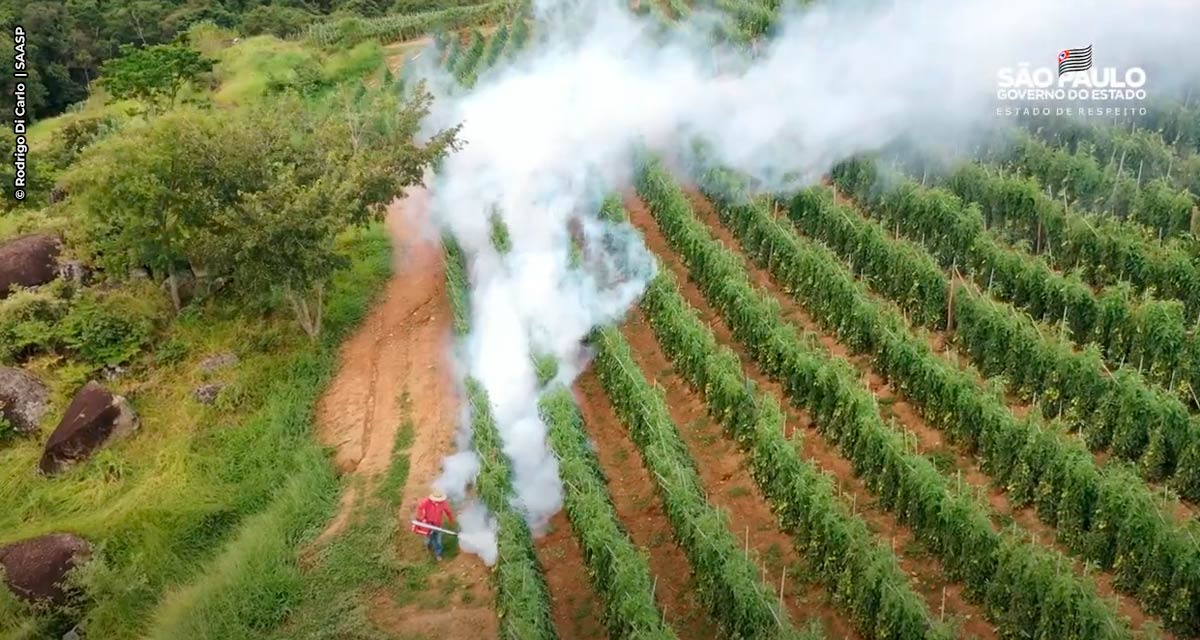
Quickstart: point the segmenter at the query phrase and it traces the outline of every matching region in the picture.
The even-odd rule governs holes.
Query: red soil
[[[340,471],[360,477],[363,490],[346,493],[338,513],[316,544],[337,535],[354,516],[354,508],[360,496],[367,495],[390,464],[397,433],[403,423],[410,422],[415,429],[409,451],[410,468],[397,518],[405,522],[440,470],[442,457],[452,450],[457,408],[450,364],[447,359],[451,314],[447,297],[441,248],[421,232],[427,215],[426,195],[423,189],[410,189],[407,198],[390,206],[386,224],[393,243],[393,274],[382,296],[357,331],[342,345],[339,368],[316,409],[319,440],[335,450],[335,461]],[[475,558],[464,554],[447,561],[429,585],[429,590],[454,590],[447,602],[433,610],[399,606],[382,592],[370,602],[369,618],[377,627],[394,633],[467,640],[496,635],[497,625],[486,567]],[[399,554],[404,562],[423,563],[426,553],[419,539],[400,526]]]
[[[551,520],[549,533],[535,541],[535,547],[548,584],[551,601],[551,609],[556,628],[561,638],[604,640],[607,636],[601,619],[602,602],[593,589],[582,553],[565,512],[560,512]]]
[[[655,580],[656,600],[666,619],[680,638],[695,639],[717,637],[717,627],[698,598],[687,559],[672,537],[672,529],[656,492],[656,487],[620,420],[615,414],[594,372],[589,369],[575,382],[575,393],[587,431],[596,450],[619,519],[626,529],[632,541],[648,556],[649,568]]]

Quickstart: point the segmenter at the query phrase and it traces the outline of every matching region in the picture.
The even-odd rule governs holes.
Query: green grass
[[[377,42],[369,41],[330,53],[320,51],[302,41],[282,40],[272,36],[257,36],[243,40],[216,54],[218,62],[214,69],[214,75],[221,84],[211,98],[217,105],[236,105],[253,101],[267,94],[276,86],[289,86],[301,88],[319,85],[331,85],[365,78],[384,69],[385,55],[383,47]]]
[[[74,391],[98,370],[59,356],[38,356],[22,364],[50,386],[50,406],[38,437],[14,439],[0,448],[0,544],[57,530],[77,533],[96,545],[95,559],[75,577],[89,597],[72,619],[31,610],[0,588],[0,638],[57,638],[82,614],[90,637],[112,639],[155,637],[184,638],[329,637],[325,630],[338,628],[339,637],[371,637],[358,606],[346,603],[353,590],[388,586],[400,601],[432,571],[378,556],[394,546],[394,508],[372,498],[357,523],[327,546],[307,573],[299,566],[299,551],[326,525],[345,486],[334,474],[326,452],[312,438],[313,405],[335,368],[337,346],[361,319],[390,272],[390,245],[381,224],[347,234],[339,241],[352,266],[335,276],[328,295],[324,337],[315,345],[302,334],[282,300],[260,301],[249,309],[228,299],[193,304],[156,331],[153,347],[135,357],[126,374],[105,384],[130,399],[141,418],[142,428],[131,437],[115,441],[87,461],[52,479],[34,473],[42,445]],[[213,73],[218,86],[187,89],[180,98],[222,108],[267,101],[277,86],[332,88],[372,83],[384,68],[384,49],[374,41],[326,53],[307,43],[260,36],[229,44],[231,35],[209,27],[192,30],[193,44],[218,61]],[[76,119],[112,116],[125,128],[143,125],[136,102],[106,104],[100,90],[64,115],[36,122],[29,134],[35,152],[53,147],[55,135]],[[0,217],[0,238],[49,229],[77,241],[81,223],[67,202],[40,210],[24,209]],[[197,363],[208,355],[235,352],[238,364],[209,374],[198,372]],[[398,459],[378,490],[397,499],[408,467]],[[200,405],[190,394],[203,381],[226,384],[214,406]],[[120,288],[165,304],[165,294],[151,284],[139,289]],[[410,420],[401,425],[398,449],[406,448],[416,427]]]
[[[319,344],[308,342],[285,312],[254,319],[229,304],[190,310],[168,327],[161,343],[170,343],[180,362],[159,366],[138,362],[115,388],[129,397],[142,418],[141,430],[60,476],[48,479],[32,472],[40,450],[40,439],[24,439],[0,451],[0,543],[52,531],[72,531],[97,545],[96,559],[79,577],[90,597],[86,620],[90,636],[116,639],[141,637],[148,623],[194,616],[197,621],[209,620],[208,606],[232,625],[276,623],[298,598],[295,546],[318,530],[332,512],[339,490],[325,453],[312,438],[312,406],[332,372],[338,343],[355,325],[390,272],[390,247],[381,225],[346,235],[342,244],[353,265],[335,278],[330,294],[326,334]],[[213,407],[200,406],[189,395],[201,378],[194,365],[208,354],[233,350],[241,359],[236,366],[212,376],[229,384]],[[87,372],[53,362],[37,362],[33,367],[52,382],[52,415],[59,415],[70,393]],[[32,620],[16,604],[0,601],[0,636]],[[41,616],[31,622],[45,635],[54,621]],[[221,602],[240,593],[240,601]]]
[[[377,638],[379,633],[364,616],[368,599],[391,584],[393,597],[401,604],[427,588],[434,566],[430,560],[408,565],[398,557],[395,538],[401,531],[395,514],[409,469],[408,449],[414,433],[403,425],[396,437],[391,464],[386,475],[356,507],[346,528],[315,551],[309,572],[303,572],[296,560],[296,549],[323,527],[329,514],[326,508],[313,520],[300,509],[266,513],[263,522],[250,522],[198,582],[172,595],[160,609],[149,638],[213,638]],[[264,529],[271,540],[289,539],[289,544],[264,541]]]

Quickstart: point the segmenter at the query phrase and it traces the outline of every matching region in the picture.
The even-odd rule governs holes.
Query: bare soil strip
[[[550,594],[552,614],[559,637],[585,640],[606,639],[607,635],[602,622],[602,603],[593,588],[582,552],[565,512],[561,510],[551,521],[549,530],[545,536],[535,540],[535,548],[544,572]]]
[[[337,535],[352,518],[359,497],[369,494],[376,480],[387,470],[398,431],[405,421],[411,421],[414,439],[409,449],[410,467],[399,513],[399,552],[402,560],[416,564],[425,561],[423,542],[404,525],[415,510],[416,501],[428,491],[430,482],[440,473],[442,457],[452,451],[458,405],[448,355],[451,315],[445,286],[441,247],[425,229],[428,212],[426,191],[417,188],[389,208],[386,225],[393,244],[393,274],[381,298],[354,335],[342,345],[338,370],[317,406],[317,431],[320,442],[334,449],[334,462],[342,473],[355,474],[361,481],[361,489],[343,496],[339,512],[319,539],[326,540]],[[443,562],[427,587],[440,593],[436,608],[428,609],[416,604],[401,606],[382,592],[374,598],[368,617],[381,629],[401,636],[472,640],[495,636],[497,627],[487,569],[477,558],[463,554]]]
[[[1000,528],[1016,526],[1038,544],[1057,550],[1070,560],[1076,573],[1082,575],[1086,569],[1082,563],[1072,557],[1068,549],[1057,542],[1055,529],[1042,522],[1031,507],[1014,509],[1002,487],[994,486],[972,458],[944,440],[942,433],[924,420],[915,406],[911,405],[872,368],[869,356],[853,355],[832,336],[826,333],[791,296],[777,286],[766,271],[747,261],[746,265],[753,281],[771,293],[780,303],[788,320],[817,336],[821,345],[830,353],[853,364],[862,375],[862,382],[872,390],[879,401],[882,417],[893,420],[915,438],[917,452],[934,460],[942,471],[968,485],[990,505],[993,522]],[[1112,574],[1091,569],[1090,573],[1102,597],[1115,603],[1119,614],[1130,619],[1133,630],[1142,631],[1148,622],[1153,623],[1155,619],[1145,613],[1134,599],[1122,594],[1114,588]],[[695,212],[709,227],[710,231],[729,247],[741,250],[737,239],[720,221],[712,204],[697,191],[689,189],[687,194]],[[934,351],[962,368],[962,361],[942,332],[916,331],[926,339]],[[1168,638],[1173,636],[1163,630],[1160,635]],[[1021,411],[1028,413],[1029,407],[1023,406]],[[979,376],[974,368],[966,367]]]
[[[914,591],[923,596],[930,610],[941,613],[949,620],[956,620],[960,630],[966,637],[995,638],[995,631],[983,615],[983,609],[965,600],[961,583],[951,583],[942,571],[940,563],[917,542],[910,528],[897,522],[892,515],[877,507],[873,496],[854,473],[851,463],[823,439],[805,412],[793,408],[779,385],[763,375],[734,338],[722,319],[711,309],[700,290],[687,278],[687,269],[669,247],[644,203],[635,197],[624,199],[631,222],[644,233],[647,245],[676,276],[684,296],[710,326],[720,342],[729,346],[737,354],[743,365],[743,370],[763,388],[775,395],[787,412],[788,429],[803,429],[803,455],[820,468],[832,474],[844,495],[867,524],[870,530],[892,546],[901,567],[910,578]],[[731,249],[740,246],[726,236],[719,236]],[[834,355],[848,359],[844,349]],[[755,279],[761,274],[751,274]]]
[[[587,431],[595,448],[618,517],[628,532],[632,542],[647,554],[650,570],[655,580],[655,598],[666,619],[681,639],[716,638],[718,628],[697,596],[687,558],[673,540],[671,527],[656,492],[656,486],[643,464],[637,449],[629,439],[624,426],[614,412],[595,373],[589,369],[576,380],[574,390]]]

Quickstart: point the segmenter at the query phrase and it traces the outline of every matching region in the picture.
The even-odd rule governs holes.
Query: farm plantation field
[[[1173,37],[1198,10],[1164,0],[1144,26],[1115,39],[1142,9],[1118,2],[1041,12],[1036,3],[792,4],[766,0],[654,1],[625,4],[552,2],[226,9],[239,19],[160,20],[157,42],[133,40],[114,26],[81,99],[60,110],[49,101],[26,135],[32,167],[25,201],[8,200],[0,229],[0,358],[0,502],[0,631],[13,638],[1190,638],[1200,636],[1200,390],[1198,221],[1200,130],[1196,72]],[[1065,37],[1070,48],[1094,40],[1095,71],[1136,67],[1147,79],[1145,100],[1073,114],[1000,117],[995,72]],[[411,525],[419,500],[442,491],[455,514],[444,558],[434,560]],[[949,86],[934,53],[956,46],[965,52]],[[869,67],[850,54],[870,46],[892,52]]]

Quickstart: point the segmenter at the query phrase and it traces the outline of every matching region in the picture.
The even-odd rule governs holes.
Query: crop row
[[[767,35],[778,18],[778,3],[771,4],[759,2],[755,0],[717,0],[716,5],[722,12],[728,15],[731,22],[731,31],[737,40],[752,41]]]
[[[460,246],[451,234],[443,234],[443,244],[445,267],[448,295],[452,311],[454,334],[461,336],[467,334],[470,327],[470,310],[469,283],[465,256]]]
[[[1142,184],[1140,167],[1131,160],[1129,165],[1123,153],[1118,161],[1115,147],[1106,167],[1084,149],[1070,150],[1051,147],[1026,133],[1012,133],[1000,144],[994,161],[1003,162],[1016,171],[1034,177],[1040,184],[1052,186],[1054,191],[1093,211],[1129,220],[1151,230],[1155,237],[1170,237],[1191,231],[1194,197],[1185,189],[1177,189],[1165,178],[1149,180]]]
[[[446,69],[453,69],[456,65],[464,49],[463,45],[459,36],[455,31],[448,34],[448,41],[445,47],[447,53],[441,65]]]
[[[979,368],[989,375],[1004,374],[1014,392],[1040,396],[1045,416],[1064,415],[1073,428],[1085,432],[1093,449],[1109,449],[1119,458],[1138,462],[1144,476],[1154,481],[1172,477],[1175,488],[1189,500],[1200,500],[1200,428],[1178,398],[1150,387],[1141,376],[1122,368],[1111,374],[1094,350],[1075,351],[1069,340],[1041,330],[1028,318],[1007,307],[984,304],[975,293],[956,294],[958,306],[968,307],[953,332]],[[1014,289],[1009,283],[1026,282],[1040,273],[1013,251],[1002,247],[985,234],[978,213],[940,190],[922,189],[909,181],[884,194],[869,196],[869,173],[860,162],[839,167],[835,179],[863,202],[867,211],[905,236],[918,237],[946,265],[960,265],[990,292]],[[887,279],[914,262],[898,254],[909,247],[906,243],[889,241],[876,224],[865,221],[853,211],[809,193],[796,197],[789,213],[800,228],[843,253],[851,251],[885,258],[861,264]],[[1116,298],[1098,301],[1088,293],[1077,296],[1074,304],[1063,308],[1083,326],[1086,318],[1098,317],[1096,333],[1134,334],[1135,354],[1156,364],[1167,358],[1166,353],[1189,354],[1194,351],[1177,331],[1183,328],[1161,304],[1145,306],[1126,319]],[[921,291],[932,305],[945,305],[945,295],[927,293],[938,288],[948,292],[948,283],[942,277],[940,285],[931,284]],[[903,305],[908,301],[884,288],[880,291]],[[1195,367],[1187,365],[1189,387]],[[930,264],[917,261],[927,274]],[[1043,290],[1063,291],[1044,284]],[[929,326],[944,326],[940,319]],[[1178,377],[1173,368],[1170,381]]]
[[[568,388],[559,386],[541,397],[539,411],[549,430],[549,439],[559,461],[559,474],[564,486],[564,506],[588,568],[592,583],[604,606],[603,618],[609,637],[614,639],[665,640],[675,638],[674,632],[666,625],[654,599],[654,585],[646,558],[632,543],[617,517],[601,469],[584,431],[583,420]]]
[[[476,68],[483,56],[485,44],[485,36],[477,29],[472,29],[468,42],[462,52],[455,60],[453,66],[448,68],[452,75],[460,85],[469,88],[474,85],[477,73]]]
[[[1183,140],[1185,132],[1176,116],[1185,115],[1180,109],[1152,108],[1146,115],[1138,118],[1139,127],[1128,129],[1069,118],[1041,119],[1029,132],[1047,144],[1077,152],[1086,152],[1098,161],[1127,168],[1130,176],[1142,175],[1144,181],[1165,179],[1174,186],[1187,189],[1194,196],[1200,194],[1200,160],[1192,135]],[[1188,232],[1191,225],[1185,225],[1178,232]],[[1190,115],[1194,119],[1200,112],[1193,109]],[[1186,132],[1193,135],[1200,134],[1200,129]]]
[[[471,411],[472,440],[480,461],[480,469],[475,485],[482,500],[497,521],[498,562],[492,572],[501,637],[507,640],[553,639],[557,636],[552,620],[547,586],[533,546],[531,534],[523,517],[511,504],[511,472],[484,388],[472,378],[466,378],[466,391]]]
[[[524,48],[528,42],[530,35],[530,27],[527,19],[523,12],[517,10],[514,14],[511,26],[509,30],[508,40],[502,55],[511,57]]]
[[[751,473],[783,525],[834,598],[851,616],[860,633],[866,638],[905,639],[949,634],[933,631],[926,605],[910,588],[892,550],[875,544],[863,520],[850,513],[837,497],[835,484],[825,475],[800,457],[797,445],[784,436],[784,417],[773,396],[758,391],[753,381],[745,379],[738,357],[727,347],[721,345],[680,293],[673,274],[663,269],[650,284],[641,303],[661,347],[671,360],[676,371],[703,395],[709,413],[748,454]]]
[[[456,7],[413,14],[386,16],[375,18],[347,17],[334,21],[318,23],[310,27],[306,36],[309,40],[325,47],[349,47],[367,40],[386,42],[409,40],[420,36],[437,28],[454,29],[496,22],[512,12],[513,3],[506,1]]]
[[[936,356],[925,340],[913,335],[896,312],[870,298],[829,249],[799,236],[790,225],[784,226],[765,209],[727,191],[730,181],[725,179],[722,192],[713,192],[722,220],[734,230],[746,251],[768,270],[781,287],[801,301],[819,323],[837,332],[840,340],[859,351],[872,354],[877,372],[893,382],[921,411],[927,420],[980,457],[982,469],[1008,491],[1015,505],[1032,505],[1042,520],[1058,529],[1060,539],[1075,553],[1116,573],[1116,587],[1138,598],[1147,610],[1162,616],[1172,631],[1193,636],[1200,632],[1200,550],[1186,529],[1174,525],[1162,513],[1146,486],[1122,468],[1098,469],[1090,454],[1076,442],[1034,423],[1017,420],[998,397],[985,391],[972,376]],[[965,285],[954,288],[955,321],[968,339],[987,339],[986,332],[1005,319],[996,306]],[[887,266],[876,264],[878,278]],[[813,200],[800,197],[798,208]],[[798,218],[807,214],[800,209],[791,212]]]
[[[793,628],[786,612],[777,605],[774,596],[761,582],[757,566],[744,554],[740,544],[730,532],[724,515],[705,500],[702,486],[687,449],[670,417],[661,390],[651,386],[635,363],[627,343],[616,328],[608,327],[593,332],[592,341],[597,350],[594,368],[617,414],[625,424],[656,484],[676,539],[689,561],[700,598],[729,638],[805,638]]]
[[[928,459],[910,451],[902,434],[883,423],[872,395],[857,382],[858,375],[843,362],[831,358],[784,320],[777,301],[753,287],[739,258],[711,236],[704,224],[695,217],[682,193],[661,168],[652,163],[641,171],[638,187],[669,242],[682,256],[694,280],[765,373],[779,382],[794,403],[807,409],[824,435],[839,446],[883,506],[912,527],[920,540],[940,556],[947,575],[966,584],[968,596],[984,604],[987,614],[1002,635],[1073,638],[1115,638],[1129,635],[1108,606],[1099,598],[1090,582],[1061,569],[1066,562],[1061,556],[993,529],[987,509],[968,493],[953,490]],[[828,286],[832,297],[850,295],[849,301],[862,298],[859,288],[844,289],[842,279],[812,282],[813,286]],[[784,254],[764,243],[750,252],[775,264],[805,255]],[[809,261],[828,264],[829,255],[811,255]],[[920,365],[919,353],[896,354]],[[877,316],[873,318],[896,333],[901,329]],[[792,262],[791,272],[799,276],[799,266]]]
[[[1177,299],[1184,304],[1190,317],[1200,313],[1200,271],[1185,248],[1173,241],[1160,244],[1122,222],[1109,217],[1082,215],[1065,207],[1061,202],[1044,193],[1035,180],[1013,176],[993,176],[986,168],[973,164],[963,164],[946,179],[946,187],[964,200],[978,203],[989,226],[997,226],[1011,237],[1026,241],[1039,253],[1044,253],[1058,269],[1066,271],[1078,269],[1085,281],[1094,286],[1106,286],[1122,281],[1130,283],[1137,292],[1153,290],[1159,298]]]
[[[1043,259],[1003,245],[985,227],[985,221],[979,210],[942,189],[921,189],[915,182],[896,176],[888,176],[889,192],[880,192],[876,166],[859,159],[842,164],[833,171],[834,181],[864,207],[865,212],[877,218],[898,234],[920,242],[946,267],[961,268],[974,275],[977,282],[995,296],[1026,310],[1033,318],[1067,326],[1075,342],[1081,345],[1095,344],[1108,363],[1121,367],[1127,362],[1155,382],[1175,390],[1177,382],[1200,388],[1200,347],[1193,332],[1187,332],[1182,303],[1175,300],[1135,299],[1127,285],[1108,287],[1098,294],[1074,275],[1062,276],[1045,263]],[[1028,183],[1019,179],[984,174],[988,190],[1029,189]]]
[[[558,638],[552,622],[547,585],[533,547],[531,534],[523,517],[511,504],[509,497],[512,493],[511,472],[485,390],[475,379],[469,377],[464,381],[471,415],[472,441],[480,461],[480,469],[475,485],[480,498],[497,520],[498,562],[491,575],[496,595],[496,608],[500,623],[500,635],[507,640],[546,639]],[[454,238],[448,233],[443,236],[446,282],[453,318],[453,329],[461,337],[469,331],[470,318],[469,285],[464,252]]]
[[[510,29],[508,24],[501,24],[488,40],[486,47],[481,60],[482,69],[488,69],[495,65],[504,51],[509,38]],[[521,19],[519,15],[515,19]]]

